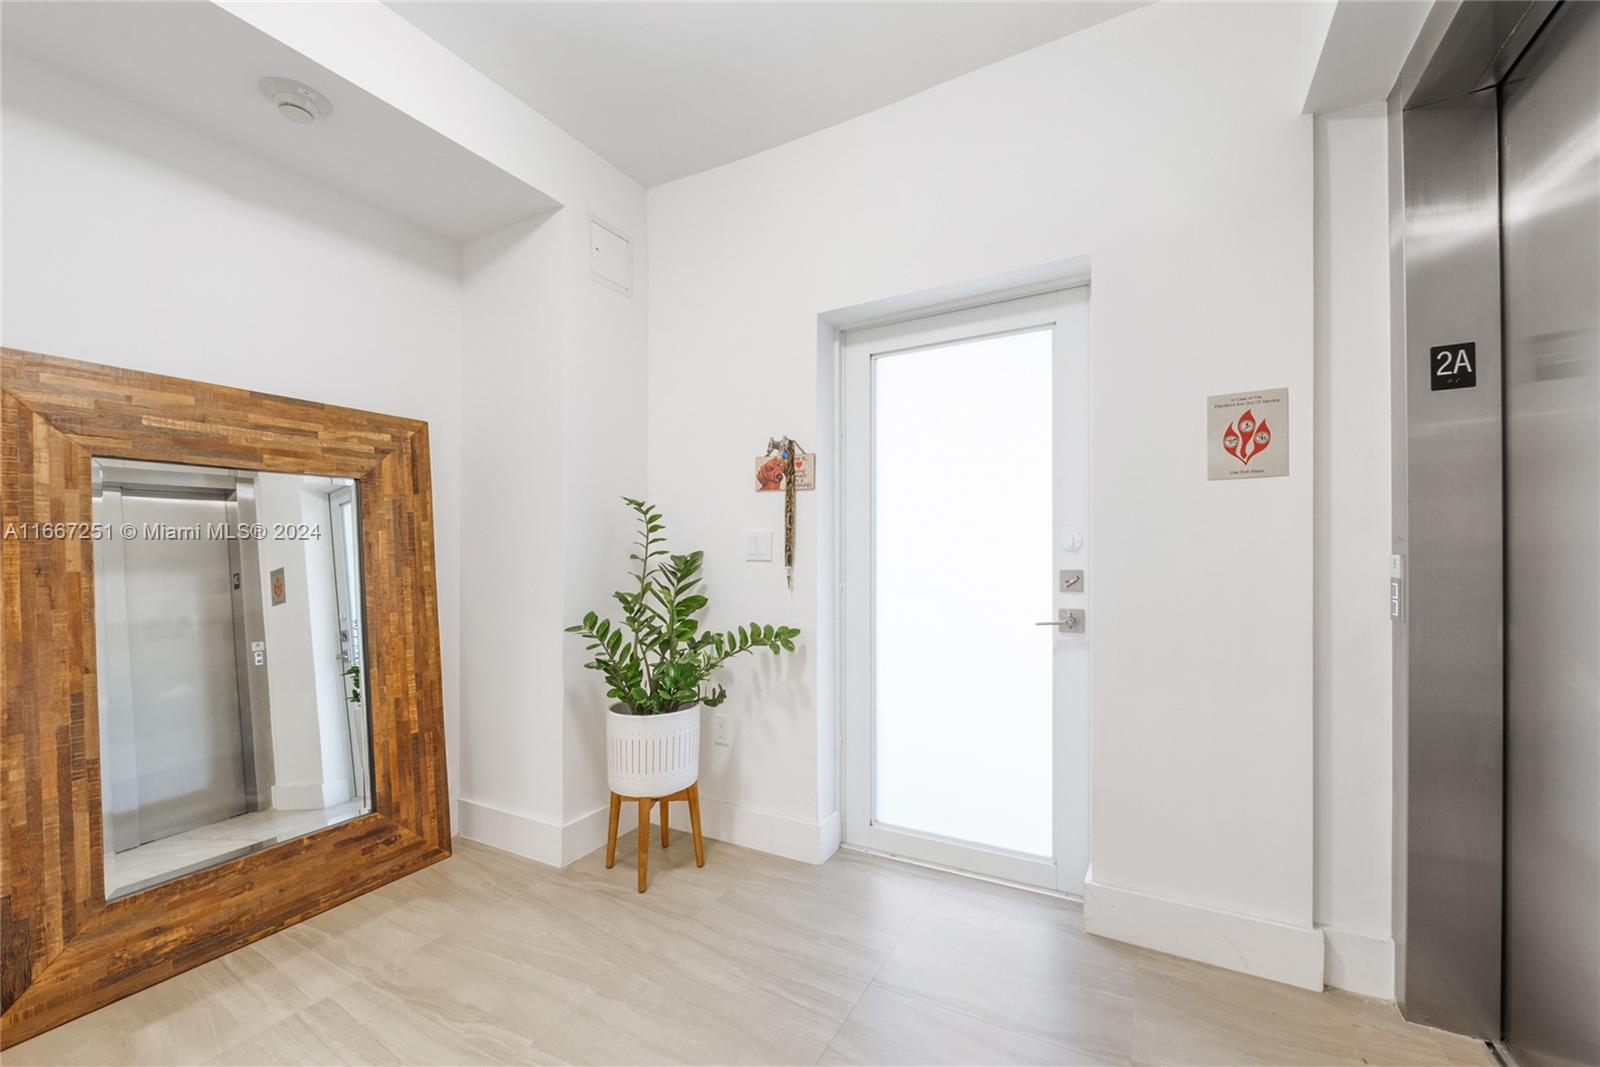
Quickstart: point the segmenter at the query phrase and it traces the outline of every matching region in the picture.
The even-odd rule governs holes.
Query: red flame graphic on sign
[[[1270,445],[1272,438],[1271,428],[1264,419],[1258,423],[1251,409],[1247,408],[1235,422],[1230,422],[1224,431],[1221,443],[1225,452],[1243,464],[1247,464]]]

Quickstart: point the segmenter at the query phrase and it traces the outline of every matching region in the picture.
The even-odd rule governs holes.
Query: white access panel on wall
[[[591,217],[589,238],[591,276],[596,280],[624,294],[631,295],[632,283],[632,259],[630,238],[598,219]]]

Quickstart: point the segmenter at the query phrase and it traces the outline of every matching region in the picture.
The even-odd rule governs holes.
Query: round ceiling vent
[[[329,100],[319,92],[304,84],[290,79],[278,77],[266,77],[258,83],[262,94],[269,99],[283,117],[298,124],[309,124],[330,116],[333,109]]]

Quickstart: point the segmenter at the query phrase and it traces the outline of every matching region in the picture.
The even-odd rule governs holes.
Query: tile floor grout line
[[[936,1001],[918,993],[889,986],[878,986],[878,990],[892,996],[908,1000],[954,1015],[991,1026],[1017,1036],[1039,1041],[1067,1049],[1073,1048],[1070,1044],[1057,1036],[997,1021],[993,1018],[975,1014],[960,1007]],[[1130,1010],[1134,998],[1130,995]]]
[[[826,1042],[822,1051],[813,1063],[818,1064],[832,1046],[833,1042],[859,1006],[862,999],[875,983],[878,975],[897,950],[931,898],[940,889],[936,884],[931,886],[928,893],[918,905],[916,910],[897,936],[895,940],[861,988],[844,1017]]]
[[[682,921],[681,925],[676,928],[676,932],[683,933],[690,924],[719,904],[728,896],[736,890],[742,887],[758,872],[772,869],[767,857],[763,856],[761,860],[739,876],[737,880],[725,887],[714,899]],[[818,1063],[831,1045],[832,1040],[843,1026],[871,982],[870,977],[863,985],[838,1025],[830,1036],[822,1042],[822,1048],[812,1063]],[[806,1036],[785,1026],[778,1026],[782,1030],[799,1040],[806,1040]],[[658,959],[663,959],[656,954],[661,950],[662,946],[657,945],[646,954]],[[839,977],[849,977],[824,965],[818,965],[824,970]],[[879,970],[889,957],[887,953],[877,966]],[[917,914],[920,914],[921,907],[919,903]],[[774,973],[774,977],[783,977]],[[911,922],[917,917],[913,915]],[[892,954],[893,946],[889,952]],[[765,971],[765,968],[757,968]]]
[[[1066,1049],[1070,1049],[1074,1047],[1054,1035],[1001,1022],[966,1010],[958,1006],[933,1000],[916,992],[885,985],[877,987],[880,991],[967,1019],[995,1027],[1021,1037],[1042,1041]],[[1128,994],[1130,1011],[1136,1007],[1136,989]],[[878,973],[883,969],[881,964],[869,982],[869,987],[876,986]],[[918,917],[921,913],[923,907],[919,907]],[[1130,1031],[1130,1046],[1132,1036]],[[933,891],[937,892],[939,887]],[[927,903],[925,899],[923,906]]]
[[[639,908],[631,886],[602,884],[598,857],[592,856],[568,878],[531,859],[492,849],[420,873],[327,912],[10,1050],[18,1062],[245,1061],[283,1054],[299,1060],[436,1059],[445,1062],[491,1061],[650,1062],[670,1047],[723,1061],[812,1062],[855,1055],[874,1062],[929,1061],[960,1049],[973,1063],[1032,1056],[1079,1064],[1105,1055],[1120,1063],[1469,1063],[1492,1067],[1483,1046],[1405,1022],[1391,1003],[1323,996],[1147,950],[1115,945],[1081,933],[1081,919],[1004,894],[970,897],[962,879],[904,880],[893,862],[866,857],[830,871],[728,846],[727,879],[700,879],[686,854],[658,868],[665,908]],[[718,1017],[736,1019],[739,1031],[700,1046],[704,1033],[684,1028],[679,1047],[659,1043],[680,1033],[667,997],[647,994],[647,1013],[615,1020],[588,998],[583,987],[628,989],[629,958],[590,938],[628,919],[638,942],[670,916],[673,942],[748,901],[752,915],[793,913],[793,933],[769,941],[741,923],[728,927],[737,946],[712,931],[703,940],[746,977],[728,973],[715,956],[698,956],[686,972],[727,989],[731,1000],[710,999]],[[533,946],[546,928],[571,930],[532,971],[479,969],[450,943],[516,901],[557,900],[548,916],[512,917],[510,959],[525,936]],[[767,983],[811,959],[826,968],[848,958],[858,963],[848,983],[818,972],[820,998]],[[559,996],[534,1018],[524,1000],[546,989]],[[427,977],[435,963],[453,968],[448,981]],[[881,958],[840,953],[864,942]],[[908,954],[885,983],[882,971],[902,950]],[[831,944],[860,922],[868,933]],[[853,1038],[841,1050],[832,1048],[851,1022]],[[1051,946],[1016,954],[1044,935]],[[952,940],[950,921],[973,927]],[[653,957],[670,961],[670,952],[656,942]],[[807,949],[807,933],[831,945]],[[258,1010],[277,1020],[256,1027]],[[588,945],[599,955],[577,963]]]

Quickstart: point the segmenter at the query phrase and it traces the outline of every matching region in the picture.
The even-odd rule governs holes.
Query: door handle
[[[1054,620],[1035,622],[1035,626],[1054,626],[1062,633],[1081,633],[1085,631],[1086,621],[1083,609],[1073,608],[1063,608],[1058,610],[1058,618]]]

